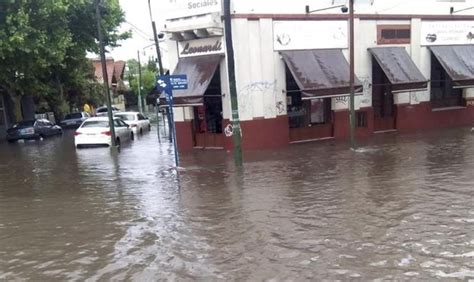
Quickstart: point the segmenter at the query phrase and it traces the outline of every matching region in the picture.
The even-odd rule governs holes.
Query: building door
[[[381,68],[375,60],[373,60],[372,96],[372,100],[374,113],[374,132],[383,131],[388,131],[396,129],[396,113],[393,94],[391,90],[391,85],[388,79]]]
[[[222,97],[221,90],[221,84],[219,67],[218,67],[204,95],[203,99],[204,101],[202,106],[194,107],[194,145],[198,148],[224,148],[223,119]]]

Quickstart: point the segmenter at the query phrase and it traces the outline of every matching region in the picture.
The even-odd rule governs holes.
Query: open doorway
[[[306,141],[311,140],[332,137],[333,135],[333,128],[331,104],[331,98],[322,98],[302,99],[302,93],[297,83],[288,67],[286,67],[287,102],[287,108],[290,132],[290,142]]]
[[[396,112],[394,103],[394,99],[391,87],[391,83],[378,63],[373,59],[372,66],[372,96],[374,115],[374,132],[393,131],[396,127]]]
[[[194,127],[193,125],[195,147],[202,148],[224,148],[223,121],[222,96],[220,71],[220,67],[217,68],[206,91],[203,96],[203,105],[194,107]]]

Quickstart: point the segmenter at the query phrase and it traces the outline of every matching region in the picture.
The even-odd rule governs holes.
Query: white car
[[[108,115],[108,108],[105,106],[97,108],[96,112],[96,116],[101,117],[107,117]],[[113,106],[111,107],[113,115],[114,114],[119,112],[121,111],[117,108]]]
[[[95,146],[112,146],[112,141],[108,118],[104,117],[94,117],[88,119],[82,123],[80,127],[74,132],[75,138],[75,146],[78,148],[82,147]],[[124,121],[119,118],[114,118],[114,123],[116,139],[116,145],[119,146],[125,142],[130,141],[134,139],[134,134],[129,126]]]
[[[151,129],[151,125],[149,119],[147,118],[142,114],[138,112],[119,112],[121,113],[117,113],[113,116],[121,118],[125,123],[126,123],[130,126],[135,135],[139,134],[143,134],[143,132],[152,130]]]

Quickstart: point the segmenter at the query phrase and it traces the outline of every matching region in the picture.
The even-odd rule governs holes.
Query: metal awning
[[[404,47],[381,47],[379,48],[370,48],[368,49],[375,59],[391,83],[392,93],[422,90],[426,90],[427,86],[427,80],[412,60]]]
[[[192,106],[196,106],[203,105],[204,99],[204,95],[221,61],[223,55],[208,55],[202,56],[180,58],[176,68],[172,74],[186,74],[188,82],[188,90],[173,90],[173,105],[177,107]],[[164,95],[160,95],[160,104],[166,104]]]
[[[451,45],[449,46],[430,46],[429,48],[444,69],[453,81],[454,87],[461,88],[474,87],[474,45]]]
[[[313,50],[287,51],[281,52],[282,56],[298,85],[302,93],[302,99],[308,99],[324,97],[329,97],[346,96],[350,94],[349,81],[349,65],[340,49],[327,49],[323,50]],[[356,76],[355,81],[355,92],[358,93],[362,92],[362,84]]]

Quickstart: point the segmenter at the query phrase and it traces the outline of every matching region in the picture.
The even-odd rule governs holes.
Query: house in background
[[[106,61],[108,81],[111,93],[112,101],[113,106],[125,111],[125,99],[124,95],[127,91],[127,87],[124,81],[124,74],[125,70],[126,62],[122,61],[116,61],[112,58],[107,58]],[[93,59],[92,61],[95,71],[95,76],[98,82],[103,83],[104,81],[101,62],[100,59]]]

